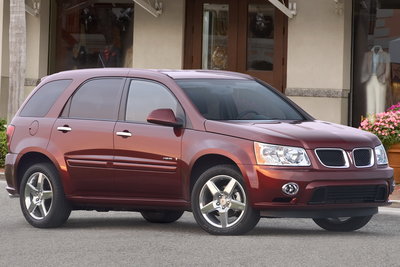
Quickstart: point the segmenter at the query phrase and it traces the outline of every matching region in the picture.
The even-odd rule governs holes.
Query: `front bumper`
[[[389,167],[376,167],[360,169],[325,169],[274,167],[247,165],[245,166],[250,196],[250,200],[252,205],[255,209],[260,210],[262,216],[271,217],[296,217],[313,218],[336,217],[363,216],[372,215],[377,212],[377,207],[390,205],[388,199],[389,195],[393,190],[393,170]],[[325,188],[344,189],[346,194],[350,194],[350,198],[335,200],[335,195],[328,201],[315,202],[315,194],[316,190]],[[355,194],[359,194],[359,189],[365,189],[375,188],[379,193],[379,197],[369,199],[360,197],[352,197],[351,189],[356,189]],[[299,185],[299,193],[293,196],[289,196],[283,193],[282,188],[283,184],[293,182]],[[340,199],[341,191],[336,192]]]

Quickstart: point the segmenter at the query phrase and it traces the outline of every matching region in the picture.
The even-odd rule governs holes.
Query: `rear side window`
[[[64,90],[71,84],[72,80],[59,80],[53,81],[48,83],[44,85],[35,92],[25,105],[20,113],[20,117],[44,117]]]
[[[69,113],[68,117],[73,118],[89,119],[108,120],[116,120],[119,107],[124,78],[105,78],[103,79],[97,79],[89,81],[82,85],[73,96],[70,103]]]

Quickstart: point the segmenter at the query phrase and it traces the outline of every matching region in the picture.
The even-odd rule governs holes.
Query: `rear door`
[[[71,192],[76,195],[95,196],[105,196],[113,194],[114,183],[112,174],[113,146],[113,132],[118,115],[118,111],[122,93],[124,78],[98,78],[90,80],[81,85],[67,103],[60,118],[57,119],[52,130],[52,143],[59,152],[54,154],[62,155],[65,166],[61,167],[68,171],[69,177],[67,184],[70,188]]]
[[[161,84],[150,80],[131,80],[127,87],[127,94],[126,107],[122,107],[123,116],[122,121],[117,122],[114,133],[115,155],[114,161],[115,175],[116,182],[115,187],[121,197],[171,199],[182,198],[182,189],[181,176],[178,171],[181,163],[181,142],[184,129],[180,129],[148,123],[146,119],[150,112],[156,109],[164,108],[168,108],[172,109],[178,118],[184,119],[183,111],[178,101],[168,88]]]

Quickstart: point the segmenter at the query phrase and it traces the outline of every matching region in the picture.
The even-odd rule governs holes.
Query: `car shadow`
[[[317,228],[313,229],[291,228],[267,227],[260,227],[256,226],[253,230],[246,234],[252,236],[311,236],[315,237],[320,236],[347,236],[354,237],[361,236],[365,237],[369,236],[373,237],[374,236],[392,236],[385,233],[379,232],[375,232],[368,229],[363,230],[363,229],[357,231],[349,232],[338,232],[328,231],[321,229]]]
[[[97,218],[70,218],[62,228],[63,230],[100,229],[118,230],[157,231],[176,233],[184,233],[194,235],[209,235],[199,227],[196,222],[184,220],[171,223],[151,223],[141,218],[109,218],[99,217]],[[249,236],[271,236],[311,236],[315,237],[320,236],[345,236],[358,237],[391,236],[383,232],[373,231],[373,227],[352,232],[333,232],[324,230],[317,227],[315,229],[295,228],[285,226],[279,227],[272,226],[258,225],[251,231],[244,235]]]
[[[66,230],[67,229],[106,229],[133,230],[155,231],[159,231],[178,232],[183,233],[187,232],[200,234],[205,232],[194,222],[179,221],[172,223],[152,223],[145,220],[141,218],[71,218],[64,224],[62,228]]]

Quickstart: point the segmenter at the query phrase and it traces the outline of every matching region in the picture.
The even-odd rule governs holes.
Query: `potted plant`
[[[363,119],[361,123],[359,128],[363,130],[368,131],[374,134],[379,138],[386,149],[388,153],[389,165],[393,168],[395,172],[394,176],[396,183],[400,183],[400,102],[397,104],[392,106],[385,112],[373,114]]]

